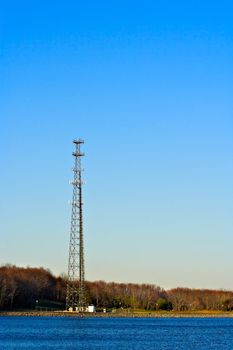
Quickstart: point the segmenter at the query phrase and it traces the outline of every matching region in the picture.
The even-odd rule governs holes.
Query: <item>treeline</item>
[[[158,286],[147,284],[115,283],[108,283],[101,280],[96,282],[86,282],[86,290],[87,302],[94,305],[98,308],[116,309],[123,308],[153,310],[195,311],[198,310],[217,310],[228,311],[233,310],[233,291],[179,288],[168,290],[166,291]],[[66,276],[55,277],[50,271],[43,268],[25,268],[8,265],[0,267],[0,310],[41,309],[65,309],[66,283]]]
[[[40,300],[46,300],[64,303],[65,297],[65,282],[63,278],[59,277],[57,278],[52,275],[51,272],[42,268],[23,268],[10,265],[7,265],[0,267],[0,310],[25,309],[34,309]]]

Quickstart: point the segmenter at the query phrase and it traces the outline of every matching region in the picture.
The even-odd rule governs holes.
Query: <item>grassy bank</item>
[[[182,318],[199,317],[203,318],[210,317],[233,317],[233,312],[211,311],[185,311],[181,312],[173,311],[156,311],[152,312],[142,311],[138,311],[134,312],[130,311],[121,311],[112,313],[112,312],[105,313],[101,312],[93,313],[84,313],[61,311],[33,311],[1,311],[0,316],[17,316],[40,317],[98,317],[110,318],[121,317],[130,317],[134,318],[138,317],[155,318]]]

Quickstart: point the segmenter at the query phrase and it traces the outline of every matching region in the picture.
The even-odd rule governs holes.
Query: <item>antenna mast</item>
[[[85,142],[80,139],[73,141],[76,150],[72,153],[75,159],[75,162],[73,170],[74,174],[73,180],[71,183],[73,186],[72,211],[71,218],[70,241],[69,248],[68,277],[67,284],[66,309],[72,311],[85,311],[85,283],[84,260],[84,247],[83,236],[82,197],[82,187],[83,183],[81,174],[83,170],[81,167],[81,157],[85,155],[85,154],[81,152],[81,145]]]

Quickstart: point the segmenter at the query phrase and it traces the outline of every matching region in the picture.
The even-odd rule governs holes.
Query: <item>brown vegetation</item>
[[[213,310],[229,311],[233,310],[233,292],[230,291],[198,289],[178,288],[166,291],[154,285],[146,284],[116,283],[112,282],[96,281],[98,282],[86,282],[87,302],[96,305],[97,309],[102,308],[113,309],[126,308],[134,310],[142,309],[147,310],[163,310],[186,311]],[[25,268],[8,265],[0,267],[0,310],[16,310],[23,309],[56,310],[65,308],[66,280],[64,276],[56,277],[51,274],[51,272],[42,268]]]

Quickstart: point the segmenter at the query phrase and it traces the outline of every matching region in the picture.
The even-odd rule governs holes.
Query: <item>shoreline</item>
[[[233,318],[233,312],[211,311],[197,311],[189,312],[191,311],[181,312],[176,311],[162,312],[136,312],[106,313],[101,312],[91,313],[86,313],[63,311],[36,311],[0,311],[0,316],[17,317],[65,317],[88,318]]]

